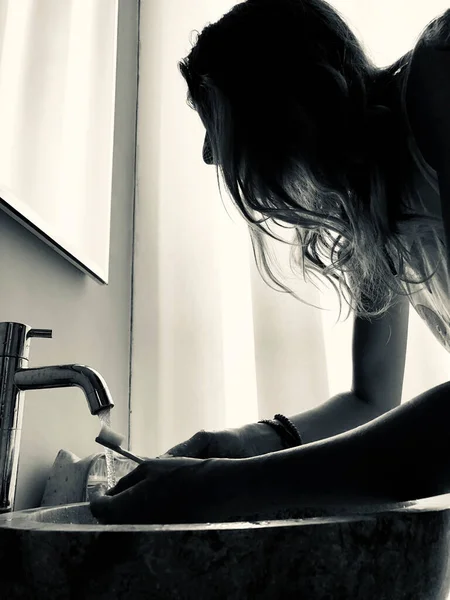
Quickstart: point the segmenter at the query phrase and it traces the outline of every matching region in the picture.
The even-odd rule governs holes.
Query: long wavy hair
[[[389,67],[379,68],[374,64],[340,14],[324,0],[248,0],[235,6],[216,23],[208,24],[199,35],[188,56],[177,64],[188,86],[187,104],[197,111],[206,129],[204,156],[221,173],[231,197],[248,224],[258,270],[267,284],[308,304],[283,282],[277,261],[268,244],[271,238],[291,245],[290,262],[291,271],[303,276],[304,281],[327,278],[338,294],[341,317],[342,296],[349,306],[349,313],[368,319],[382,315],[400,295],[410,295],[401,282],[422,283],[432,277],[440,263],[427,275],[423,261],[418,279],[407,279],[405,266],[411,261],[411,239],[432,235],[441,250],[444,237],[440,219],[429,215],[417,192],[414,174],[419,170],[437,192],[437,180],[414,141],[406,111],[406,85],[412,50]],[[274,233],[272,225],[293,231],[291,241]],[[415,200],[422,206],[423,212],[414,212]]]

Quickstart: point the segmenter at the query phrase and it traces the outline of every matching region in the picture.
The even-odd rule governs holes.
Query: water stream
[[[107,473],[107,485],[109,489],[115,486],[116,482],[115,464],[114,459],[113,451],[108,448],[104,448],[105,454]],[[97,414],[101,423],[106,425],[110,428],[110,408],[106,408]]]

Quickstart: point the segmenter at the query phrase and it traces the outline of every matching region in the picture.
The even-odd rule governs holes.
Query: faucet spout
[[[21,391],[43,389],[70,387],[76,386],[81,388],[84,393],[91,413],[95,415],[103,410],[114,406],[107,384],[99,373],[90,367],[78,364],[69,364],[67,365],[54,365],[31,368],[20,368],[15,372],[14,381],[16,387]]]

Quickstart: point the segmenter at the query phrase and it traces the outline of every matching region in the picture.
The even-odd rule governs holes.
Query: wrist
[[[266,496],[271,487],[269,482],[264,475],[264,467],[266,463],[266,456],[254,456],[256,457],[238,459],[218,458],[206,459],[202,461],[202,471],[203,483],[202,488],[204,497],[208,498],[207,506],[211,508],[211,514],[203,514],[204,519],[212,521],[236,521],[245,520],[250,516],[255,516],[262,511],[267,502]]]
[[[266,424],[276,431],[280,437],[283,447],[282,449],[286,449],[303,445],[303,440],[296,426],[289,418],[282,414],[278,413],[271,419],[267,419],[261,420],[258,422]]]
[[[264,455],[241,459],[211,459],[217,461],[215,472],[216,479],[215,492],[215,499],[218,503],[218,510],[221,518],[231,521],[254,520],[276,517],[269,517],[278,513],[281,507],[280,500],[283,495],[282,491],[283,487],[273,485],[275,473],[273,467],[278,468],[280,464],[272,459],[279,457],[278,453],[269,453]]]
[[[257,446],[260,451],[254,454],[255,456],[280,451],[286,448],[285,447],[281,435],[271,426],[265,423],[255,423],[251,425],[254,429],[254,433]]]

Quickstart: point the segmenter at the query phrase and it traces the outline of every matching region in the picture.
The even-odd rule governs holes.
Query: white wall
[[[127,435],[128,428],[132,242],[132,226],[135,162],[135,133],[137,69],[137,1],[123,0],[119,3],[119,41],[114,151],[110,271],[110,284],[102,286],[76,268],[14,220],[0,211],[0,320],[23,322],[33,327],[53,329],[53,339],[33,339],[30,354],[30,366],[70,363],[87,364],[100,372],[110,388],[115,404],[112,414],[112,426]],[[94,440],[100,429],[98,419],[90,414],[84,395],[78,388],[27,391],[25,401],[16,508],[21,509],[39,505],[49,470],[59,450],[63,448],[83,457],[102,450]]]

